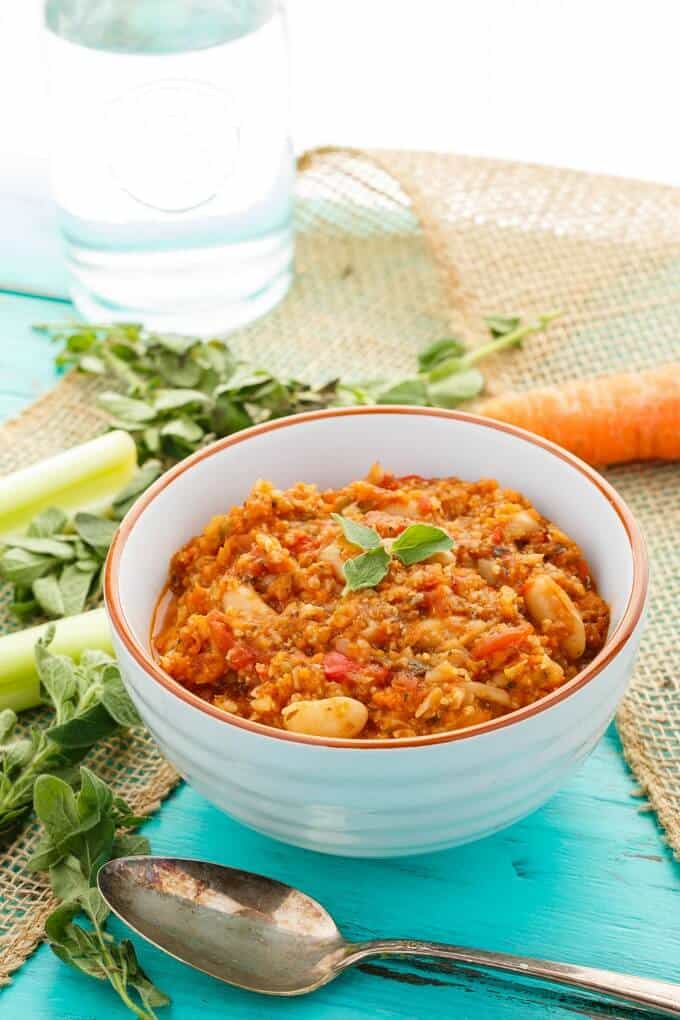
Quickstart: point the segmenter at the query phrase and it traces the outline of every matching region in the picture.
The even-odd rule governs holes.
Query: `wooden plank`
[[[616,734],[612,727],[583,768],[543,809],[504,832],[476,844],[437,854],[389,861],[356,861],[324,856],[278,844],[228,819],[187,787],[180,788],[144,828],[155,851],[210,859],[268,874],[303,888],[326,905],[349,938],[409,935],[619,969],[680,982],[680,915],[677,890],[679,868],[664,845],[653,815],[639,812],[640,802],[630,796],[635,784],[624,764]],[[431,1020],[448,1016],[461,1020],[572,1020],[586,1016],[641,1020],[640,1011],[605,1006],[570,992],[476,974],[437,963],[371,963],[304,999],[266,999],[232,989],[181,965],[139,941],[140,958],[158,984],[173,996],[173,1007],[158,1013],[169,1020],[216,1020],[260,1017],[311,1020]],[[109,990],[64,966],[43,945],[0,996],[0,1010],[5,1017],[42,1020],[120,1020],[129,1015]],[[7,414],[49,384],[53,377],[48,342],[29,331],[36,318],[68,318],[68,305],[7,296],[0,298],[4,343],[0,357],[0,410]]]

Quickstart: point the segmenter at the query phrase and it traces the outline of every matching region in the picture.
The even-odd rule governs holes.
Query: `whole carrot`
[[[495,419],[516,425],[556,442],[591,464],[602,465],[636,460],[680,458],[680,363],[675,362],[644,372],[614,374],[539,388],[522,393],[486,399],[476,410]]]

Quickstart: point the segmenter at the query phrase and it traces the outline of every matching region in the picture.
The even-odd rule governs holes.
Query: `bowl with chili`
[[[177,465],[145,493],[124,520],[107,561],[105,595],[125,683],[162,750],[192,785],[226,812],[274,838],[329,853],[365,856],[409,855],[469,841],[508,825],[543,803],[592,749],[609,722],[626,685],[641,632],[647,585],[647,557],[637,524],[622,500],[601,476],[566,452],[521,430],[462,413],[417,408],[383,407],[320,411],[272,422],[217,442]]]

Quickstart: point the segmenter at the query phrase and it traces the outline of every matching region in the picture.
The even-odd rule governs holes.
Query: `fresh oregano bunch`
[[[77,666],[68,656],[52,654],[48,649],[55,633],[53,624],[38,641],[35,650],[37,667],[44,701],[53,708],[54,714],[48,726],[34,725],[23,739],[13,736],[18,716],[9,708],[0,713],[0,843],[6,841],[32,810],[35,783],[41,775],[51,774],[71,782],[77,778],[75,767],[91,747],[112,734],[119,728],[138,724],[139,717],[124,687],[116,661],[103,652],[92,650],[84,652]]]
[[[99,600],[102,569],[107,550],[117,528],[117,522],[89,513],[77,513],[71,523],[61,509],[52,507],[42,512],[29,525],[26,535],[9,539],[0,556],[0,576],[15,586],[10,609],[22,620],[39,613],[53,618],[78,614]]]
[[[94,325],[80,323],[61,323],[36,327],[62,345],[56,361],[61,366],[73,367],[116,384],[120,390],[100,393],[98,403],[108,415],[110,423],[131,433],[137,444],[140,464],[150,457],[158,457],[167,467],[213,439],[269,419],[329,405],[332,401],[336,383],[318,389],[298,380],[280,378],[264,369],[238,361],[222,339],[203,339],[148,331],[138,324]]]
[[[25,535],[7,540],[0,556],[0,577],[14,586],[10,610],[23,621],[39,614],[54,619],[77,614],[96,605],[101,599],[103,565],[119,521],[138,496],[163,471],[158,460],[149,460],[117,496],[108,515],[77,512],[72,520],[60,509],[53,507],[44,510],[33,519]]]
[[[480,394],[485,381],[477,366],[481,360],[507,348],[520,345],[524,338],[545,328],[558,314],[549,313],[524,326],[516,316],[489,316],[486,322],[493,339],[473,351],[467,351],[462,341],[452,338],[437,341],[420,354],[416,373],[400,378],[385,378],[359,382],[335,379],[318,388],[296,378],[280,378],[269,371],[237,359],[223,339],[202,339],[149,331],[137,324],[96,325],[80,323],[55,323],[35,327],[61,345],[56,361],[60,366],[73,367],[114,384],[118,389],[101,393],[97,399],[113,427],[126,429],[136,441],[140,464],[152,457],[160,459],[164,466],[174,463],[212,440],[260,422],[320,407],[377,403],[453,407]]]
[[[407,566],[453,548],[453,541],[443,529],[430,524],[415,524],[408,527],[386,548],[380,536],[374,529],[341,515],[335,513],[330,516],[340,526],[347,541],[365,551],[358,556],[343,562],[343,572],[346,583],[344,592],[376,587],[388,573],[390,562],[393,556]]]
[[[29,862],[31,870],[48,872],[53,893],[62,902],[47,918],[45,929],[50,947],[60,959],[89,976],[109,983],[132,1013],[141,1020],[155,1020],[154,1008],[168,1004],[170,1000],[149,979],[138,962],[134,947],[129,940],[117,941],[105,928],[109,911],[96,886],[97,871],[106,862],[117,857],[150,853],[147,839],[129,832],[144,820],[135,816],[124,800],[115,796],[107,785],[86,767],[80,767],[80,789],[77,794],[67,782],[55,775],[41,775],[35,783],[34,800],[35,812],[44,829],[44,835]],[[78,923],[75,919],[81,913],[89,920],[90,928]]]

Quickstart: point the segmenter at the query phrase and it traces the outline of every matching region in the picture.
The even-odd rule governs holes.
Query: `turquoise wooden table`
[[[613,726],[566,788],[538,812],[504,832],[476,844],[433,855],[384,862],[344,860],[284,846],[251,832],[224,816],[185,785],[176,791],[144,829],[156,852],[201,857],[264,873],[298,886],[325,903],[349,937],[412,936],[612,968],[680,982],[680,872],[651,813],[640,812],[640,801],[633,798],[635,783],[624,762]],[[156,982],[172,996],[173,1005],[159,1013],[168,1020],[214,1020],[267,1017],[273,1020],[333,1020],[454,1017],[458,1020],[573,1020],[577,1017],[642,1018],[640,1011],[604,1004],[566,991],[517,980],[502,980],[437,963],[370,964],[304,999],[267,999],[232,989],[175,962],[145,944],[138,943],[141,960]],[[121,1020],[129,1015],[110,991],[61,964],[44,945],[26,964],[0,998],[0,1016],[13,1020]],[[0,349],[0,415],[7,418],[54,381],[49,343],[29,329],[34,321],[70,317],[68,304],[1,294],[2,342]]]

